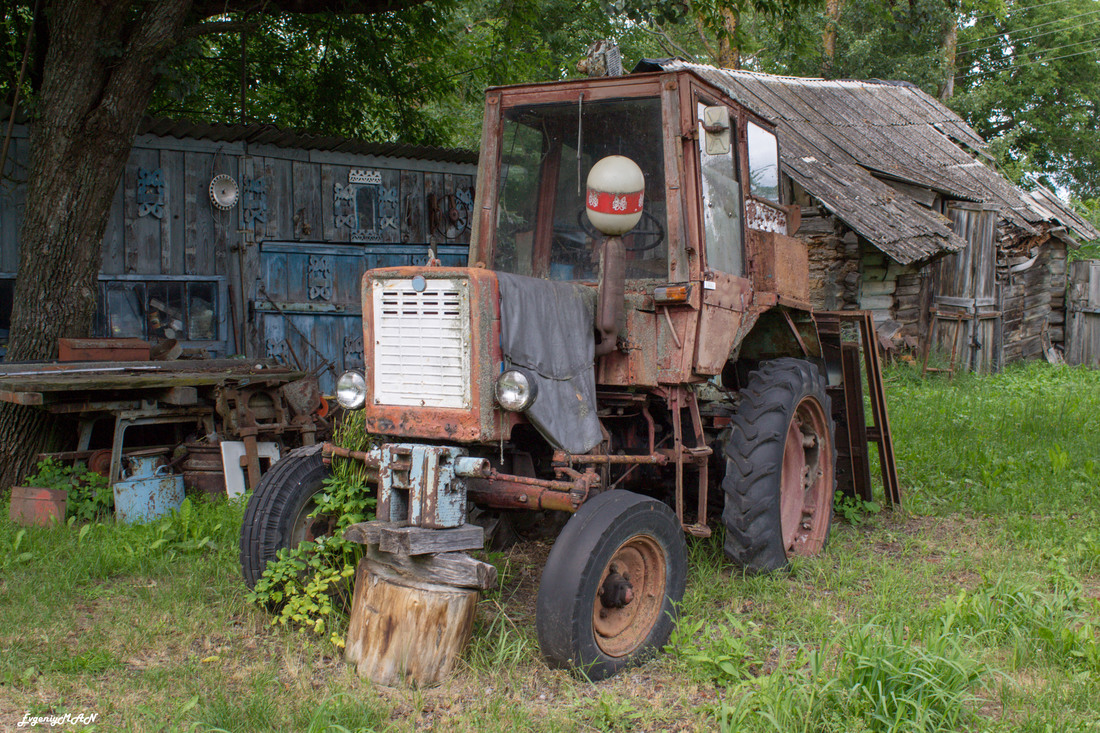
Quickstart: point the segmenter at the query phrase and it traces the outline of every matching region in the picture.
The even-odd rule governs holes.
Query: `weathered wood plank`
[[[334,171],[332,165],[321,165],[320,170],[320,192],[321,214],[321,227],[320,231],[324,240],[330,242],[335,240],[334,199]]]
[[[107,227],[105,231],[101,251],[101,272],[105,274],[123,274],[125,270],[125,260],[124,245],[125,235],[123,182],[120,180],[113,197]]]
[[[294,238],[298,240],[319,240],[322,236],[322,226],[321,183],[320,166],[313,163],[296,161],[292,164],[293,186],[292,193],[293,205]]]
[[[446,243],[446,201],[444,183],[444,174],[430,173],[424,176],[424,185],[426,208],[426,241],[436,244]]]
[[[383,552],[374,546],[368,546],[366,555],[374,566],[404,577],[430,583],[435,583],[457,587],[486,590],[496,585],[497,571],[493,565],[475,559],[464,553],[452,552],[411,557],[403,555]]]
[[[184,238],[185,188],[184,153],[178,151],[162,150],[160,154],[160,165],[164,176],[165,190],[164,216],[161,220],[161,273],[177,275],[185,272]]]
[[[228,211],[215,210],[211,205],[209,211],[212,218],[213,244],[214,261],[211,269],[206,271],[220,275],[226,275],[229,271],[228,259],[235,256],[231,249],[239,244],[241,238],[236,225],[240,205],[239,200],[235,208]],[[235,157],[227,157],[223,154],[217,158],[216,173],[225,173],[229,175],[240,185],[241,180],[239,159]]]
[[[204,201],[207,194],[208,182],[204,185],[207,155],[187,151],[184,155],[184,193],[183,197],[184,215],[184,270],[187,275],[199,273],[200,251],[204,246],[204,240],[209,243],[209,221],[200,209],[200,202]]]
[[[409,555],[481,549],[484,543],[484,532],[481,527],[467,524],[457,528],[440,530],[411,527],[384,529],[381,533],[379,547],[382,551]]]
[[[401,175],[400,212],[401,241],[405,243],[420,243],[426,241],[425,230],[424,173],[414,171],[402,171]]]
[[[404,523],[395,523],[376,520],[350,526],[345,531],[345,539],[362,544],[378,545],[383,552],[410,555],[417,555],[435,552],[444,552],[463,551],[483,548],[484,530],[479,526],[467,524],[457,528],[440,530],[406,526]]]
[[[400,243],[401,239],[400,226],[400,214],[401,172],[397,170],[381,170],[382,178],[382,183],[379,193],[379,203],[378,230],[383,243]]]
[[[137,201],[139,182],[139,168],[149,172],[160,169],[159,151],[146,149],[133,149],[127,167],[126,184],[135,197],[133,207],[126,206],[125,215],[128,220],[128,233],[126,271],[141,274],[156,274],[161,272],[161,220],[151,210],[141,216],[142,205]]]
[[[460,175],[454,175],[456,204],[464,214],[465,225],[456,238],[456,242],[469,245],[471,229],[474,213],[473,209],[474,187],[474,176]]]
[[[293,174],[291,161],[279,158],[268,157],[264,159],[264,174],[267,185],[267,203],[265,239],[292,239],[294,232],[293,214]]]

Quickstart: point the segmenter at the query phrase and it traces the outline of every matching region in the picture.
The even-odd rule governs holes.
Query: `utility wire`
[[[1023,54],[1029,54],[1034,57],[1037,54],[1048,54],[1055,53],[1062,50],[1087,44],[1096,44],[1100,47],[1100,36],[1051,47],[1033,46],[1029,46],[1021,48],[1015,48],[1010,52],[1006,52],[998,57],[991,57],[992,61],[1018,58]]]
[[[998,38],[1003,38],[1006,44],[1015,45],[1053,34],[1067,32],[1075,30],[1100,23],[1100,17],[1080,24],[1072,28],[1060,28],[1054,29],[1033,35],[1014,38],[1009,34],[1003,34]],[[966,49],[959,52],[970,54],[978,54],[993,49],[1001,47],[1001,45],[995,43],[980,48],[970,49]]]
[[[1070,54],[1050,58],[1045,57],[1025,62],[1010,64],[1000,68],[983,70],[962,75],[962,80],[977,79],[1011,70],[1015,68],[1024,68],[1053,61],[1079,56],[1091,53],[1100,53],[1100,48],[1092,48]]]
[[[1031,30],[1074,19],[1087,16],[1100,14],[1100,6],[1097,9],[1076,15],[1063,17],[1050,21],[1032,26],[1027,30]],[[1005,35],[1003,32],[969,41],[965,44],[960,44],[960,48],[966,47],[980,42],[999,38]]]
[[[1015,50],[992,60],[1016,59],[1022,53],[1026,51],[1033,54],[1040,53],[1051,54],[1069,48],[1075,47],[1087,44],[1097,44],[1100,48],[1100,36],[1088,39],[1052,47],[1033,47]]]
[[[1051,0],[1048,2],[1027,6],[1017,6],[1013,9],[1008,9],[1003,17],[1008,17],[1013,15],[1017,12],[1025,12],[1031,10],[1050,6],[1060,4],[1066,0]],[[974,18],[975,22],[988,18],[993,18],[1002,17],[995,13],[988,13]]]

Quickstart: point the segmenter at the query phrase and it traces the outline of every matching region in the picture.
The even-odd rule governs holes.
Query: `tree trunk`
[[[822,42],[823,53],[822,76],[830,79],[834,65],[838,25],[843,6],[843,0],[827,0],[826,7],[826,21],[823,33]]]
[[[720,11],[723,18],[723,31],[720,35],[719,41],[718,64],[720,68],[740,69],[740,54],[736,36],[739,23],[739,16],[736,10],[729,7],[722,7]]]
[[[42,85],[31,131],[31,155],[24,216],[19,235],[20,255],[7,357],[10,362],[56,358],[58,337],[87,337],[95,313],[102,241],[112,201],[140,121],[158,78],[162,62],[179,40],[193,0],[162,0],[148,3],[102,2],[98,0],[52,0],[44,7],[50,33]],[[49,427],[53,421],[32,414],[28,408],[6,406],[0,413],[0,444],[9,458],[0,467],[0,490],[6,490],[33,466],[34,456],[52,442]]]
[[[944,83],[940,95],[940,100],[945,102],[953,96],[956,67],[958,24],[957,15],[952,15],[944,39],[944,50],[946,62],[946,73]]]

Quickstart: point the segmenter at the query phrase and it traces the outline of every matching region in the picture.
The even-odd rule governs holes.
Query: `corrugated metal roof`
[[[479,153],[468,149],[427,146],[398,143],[375,143],[347,137],[319,135],[307,132],[286,130],[271,124],[228,124],[195,122],[187,119],[176,120],[165,118],[145,116],[139,126],[138,133],[180,139],[199,139],[217,142],[246,142],[250,144],[266,144],[280,147],[411,159],[477,165]],[[11,106],[0,102],[0,118],[6,123],[11,114]],[[21,107],[16,114],[16,124],[30,124],[30,118]]]
[[[250,144],[267,144],[279,147],[425,160],[476,165],[478,158],[476,151],[399,143],[375,143],[346,137],[317,135],[306,132],[289,131],[270,124],[214,124],[162,118],[145,117],[139,128],[139,133],[165,137],[202,139],[218,142],[246,142]]]
[[[903,265],[964,246],[946,219],[880,181],[886,178],[937,191],[949,198],[987,203],[998,208],[1002,216],[1024,232],[1035,233],[1034,223],[1056,221],[1086,238],[1096,238],[1096,231],[1053,195],[1039,200],[1024,193],[968,151],[987,157],[984,142],[959,116],[915,86],[903,83],[800,78],[724,69],[674,60],[655,60],[641,63],[638,69],[689,70],[776,125],[785,171],[847,225]]]

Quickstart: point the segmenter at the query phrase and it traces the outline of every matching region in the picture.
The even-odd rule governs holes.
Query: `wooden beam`
[[[368,546],[367,555],[373,569],[410,579],[463,588],[486,590],[495,586],[497,579],[497,570],[493,565],[475,559],[464,553],[452,552],[411,557],[404,555],[384,552],[373,546]]]
[[[21,392],[4,390],[0,390],[0,401],[23,405],[43,405],[43,400],[42,394],[37,392]]]

